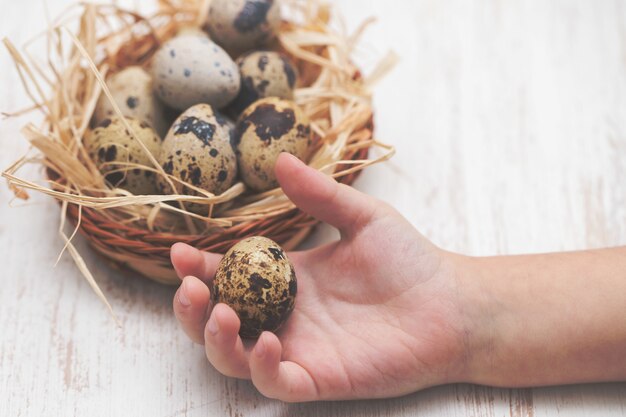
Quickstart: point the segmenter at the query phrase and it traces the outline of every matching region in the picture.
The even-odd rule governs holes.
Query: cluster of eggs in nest
[[[123,121],[118,119],[109,98],[103,94],[98,101],[93,118],[94,129],[86,135],[84,142],[89,154],[111,186],[124,189],[133,194],[178,194],[199,195],[198,188],[217,196],[241,180],[251,192],[265,192],[278,186],[273,170],[275,161],[281,152],[288,152],[305,161],[309,157],[312,145],[310,122],[300,107],[294,101],[294,90],[298,82],[298,70],[285,54],[267,49],[275,39],[281,19],[278,0],[212,0],[207,23],[202,27],[184,27],[172,38],[164,42],[145,67],[130,66],[107,77],[107,85],[116,105],[133,129],[125,129]],[[145,150],[136,140],[142,141],[167,174],[175,178],[175,182],[157,174]],[[208,205],[190,204],[185,208],[200,215],[208,214]]]

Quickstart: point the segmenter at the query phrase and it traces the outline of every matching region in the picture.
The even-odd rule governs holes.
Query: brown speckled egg
[[[295,68],[286,56],[277,52],[263,51],[249,53],[242,56],[237,61],[241,77],[241,88],[238,96],[229,106],[229,111],[233,114],[239,115],[249,105],[261,98],[270,97],[275,97],[292,100],[294,96],[294,89],[297,79],[297,73]]]
[[[276,187],[277,183],[274,171],[275,162],[281,152],[288,152],[306,162],[311,144],[311,132],[308,118],[294,102],[271,97],[257,101],[246,109],[241,116],[236,126],[233,141],[237,154],[240,175],[245,184],[252,189],[258,191],[265,191]]]
[[[232,186],[235,181],[237,173],[237,163],[235,154],[230,143],[232,130],[227,121],[222,115],[216,114],[210,105],[204,104],[199,104],[188,109],[175,121],[163,143],[159,160],[165,172],[179,179],[216,195],[220,194]],[[161,176],[157,181],[161,191],[165,194],[174,193],[170,186]],[[206,214],[208,207],[197,204],[188,204],[188,209],[199,214]],[[182,193],[196,195],[192,190],[184,189],[183,184],[175,183],[177,187],[176,193]]]
[[[295,271],[293,266],[280,246],[271,240],[263,237],[252,237],[241,241],[232,247],[225,255],[218,266],[213,285],[212,295],[214,303],[225,303],[234,309],[241,321],[240,336],[254,338],[259,336],[264,330],[274,332],[280,328],[294,308],[297,289],[297,281]]]
[[[83,143],[90,157],[112,186],[122,188],[136,195],[152,195],[158,193],[155,180],[156,174],[149,170],[122,165],[128,163],[142,165],[148,168],[155,168],[150,159],[141,146],[133,137],[120,118],[113,118],[102,121],[98,127],[86,133]],[[162,141],[153,129],[145,122],[130,118],[125,118],[139,140],[141,140],[155,158],[159,155]]]
[[[258,49],[274,38],[280,24],[280,9],[279,0],[211,0],[207,28],[212,38],[234,56],[252,49]]]
[[[152,77],[142,68],[138,66],[131,66],[107,78],[107,85],[122,114],[128,117],[132,117],[150,124],[160,136],[164,137],[169,127],[166,118],[164,107],[153,93]],[[103,92],[98,101],[94,114],[94,121],[96,125],[115,116],[114,110],[108,98]]]
[[[168,41],[158,50],[153,59],[152,68],[155,92],[161,100],[170,106],[179,110],[184,110],[194,105],[202,103],[209,104],[217,109],[224,107],[237,96],[240,86],[240,76],[237,66],[226,52],[205,35],[199,35],[186,31],[180,35]]]

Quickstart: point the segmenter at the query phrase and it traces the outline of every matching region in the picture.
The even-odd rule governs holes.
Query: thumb
[[[379,201],[348,186],[339,183],[330,177],[306,165],[292,154],[283,153],[278,157],[275,167],[276,176],[285,194],[300,209],[310,215],[337,228],[345,236],[352,236],[375,218],[381,206]]]

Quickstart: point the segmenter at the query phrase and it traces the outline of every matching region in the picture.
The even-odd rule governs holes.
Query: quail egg
[[[274,172],[274,166],[280,152],[288,152],[302,160],[307,159],[311,143],[311,131],[308,118],[294,102],[271,97],[257,101],[247,108],[240,117],[234,132],[233,143],[236,149],[239,167],[240,177],[247,186],[256,191],[266,191],[278,186]]]
[[[202,103],[209,104],[217,109],[224,107],[237,96],[240,86],[240,76],[237,66],[224,50],[205,35],[200,35],[185,30],[182,34],[166,42],[155,54],[152,65],[155,92],[163,102],[174,108],[182,111],[194,105]]]
[[[153,95],[152,76],[139,66],[131,66],[107,78],[107,85],[123,116],[132,117],[148,123],[152,126],[162,138],[167,132],[168,125],[163,104]],[[96,125],[107,119],[115,116],[112,104],[106,95],[102,93],[97,104],[94,115],[94,121]]]
[[[229,112],[238,115],[247,107],[258,99],[268,97],[277,97],[292,100],[297,77],[296,69],[285,55],[277,52],[267,51],[258,51],[243,55],[237,61],[241,77],[241,88],[237,97],[229,106]]]
[[[212,38],[235,56],[243,52],[261,47],[274,37],[280,24],[280,9],[279,0],[212,0],[210,5],[207,28]]]
[[[294,308],[297,289],[297,282],[295,270],[282,248],[276,242],[264,237],[252,237],[241,241],[232,247],[224,256],[218,266],[213,285],[212,295],[214,303],[225,303],[235,310],[241,322],[240,336],[252,338],[257,337],[264,331],[276,331],[283,325]]]
[[[155,180],[156,175],[152,171],[127,165],[132,164],[142,165],[149,168],[154,168],[150,159],[120,118],[116,117],[102,121],[95,129],[88,131],[84,138],[84,145],[91,159],[105,176],[112,186],[122,188],[136,195],[152,195],[158,193]],[[153,129],[145,122],[130,118],[125,118],[136,136],[146,147],[155,158],[159,155],[162,141]]]
[[[185,111],[174,123],[163,142],[159,160],[165,172],[180,180],[217,195],[225,191],[233,185],[237,174],[237,163],[235,154],[230,143],[232,130],[227,119],[214,111],[210,105],[204,104],[198,104]],[[191,211],[203,215],[207,213],[209,207],[197,204],[189,204],[185,206]],[[160,177],[157,182],[161,191],[165,194],[170,194],[174,192],[164,178]],[[179,183],[175,182],[176,188],[175,192],[193,195],[198,194]]]

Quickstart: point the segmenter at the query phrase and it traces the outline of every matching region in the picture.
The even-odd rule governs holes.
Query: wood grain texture
[[[626,4],[621,0],[392,0],[339,0],[339,4],[351,28],[370,14],[380,17],[358,52],[357,61],[367,69],[392,46],[403,57],[400,65],[376,90],[378,136],[398,147],[398,154],[391,163],[368,170],[356,186],[393,204],[433,241],[448,249],[476,255],[552,251],[626,244],[626,82]],[[288,405],[262,398],[248,382],[224,378],[210,368],[200,348],[191,344],[177,326],[171,311],[172,290],[110,268],[104,260],[92,254],[79,238],[78,245],[124,326],[118,329],[67,256],[52,268],[62,247],[56,233],[59,209],[51,200],[35,196],[25,207],[9,208],[10,192],[0,186],[0,259],[3,279],[0,300],[0,416],[220,416],[512,416],[626,416],[626,383],[511,390],[464,385],[439,387],[394,400]],[[0,4],[0,34],[21,44],[46,24],[41,0],[22,0]],[[6,52],[0,53],[0,111],[15,110],[29,104]],[[24,119],[0,123],[0,163],[4,168],[27,148],[17,132]],[[334,230],[321,226],[308,246],[336,237]],[[47,0],[52,15],[68,4],[65,0]]]

